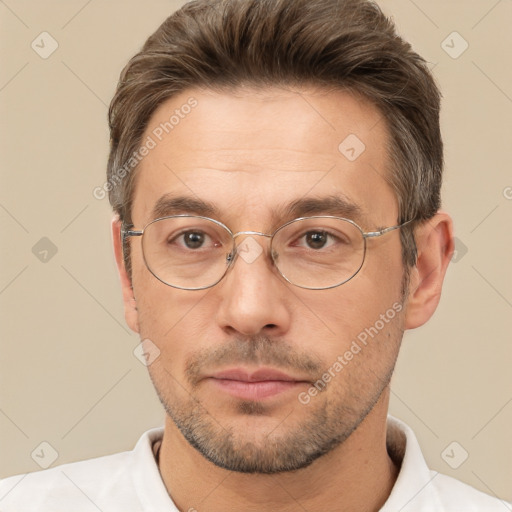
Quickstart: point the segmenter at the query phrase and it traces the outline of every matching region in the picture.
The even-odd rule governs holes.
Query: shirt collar
[[[406,512],[410,511],[419,512],[426,510],[442,510],[442,505],[439,501],[438,496],[432,483],[439,474],[429,469],[424,458],[415,435],[411,428],[401,421],[388,415],[387,428],[387,449],[391,458],[400,468],[399,474],[391,493],[380,512]]]
[[[155,459],[154,446],[163,439],[164,427],[158,427],[150,430],[144,433],[137,443],[133,451],[134,458],[132,462],[131,475],[134,489],[141,504],[144,511],[149,512],[161,512],[164,510],[170,512],[179,512],[169,495],[163,481],[157,464]]]

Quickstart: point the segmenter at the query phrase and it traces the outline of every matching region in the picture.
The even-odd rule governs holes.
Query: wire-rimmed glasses
[[[123,248],[127,237],[142,237],[142,250],[145,263],[148,269],[158,280],[172,287],[185,290],[203,290],[214,286],[221,281],[236,260],[239,253],[236,239],[241,236],[262,236],[270,239],[270,255],[279,274],[289,283],[302,288],[313,290],[329,289],[342,285],[354,277],[364,265],[368,239],[378,237],[402,227],[412,221],[366,233],[353,220],[332,216],[301,217],[290,221],[275,230],[273,234],[251,231],[233,233],[226,225],[214,219],[192,215],[174,215],[156,219],[147,224],[142,230],[122,229]]]

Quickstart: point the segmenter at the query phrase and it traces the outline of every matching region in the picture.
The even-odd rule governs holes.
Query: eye
[[[206,249],[218,247],[222,244],[215,242],[208,234],[202,231],[185,231],[173,236],[169,236],[168,241],[169,245],[175,244],[186,249],[195,250],[202,249]]]
[[[316,249],[320,249],[324,248],[329,241],[330,236],[327,232],[323,231],[312,231],[304,234],[305,242],[309,248]]]
[[[297,238],[297,241],[293,245],[301,247],[305,247],[309,249],[319,250],[331,247],[334,244],[341,241],[338,237],[324,230],[313,230],[305,233]]]
[[[184,243],[189,249],[197,249],[201,247],[205,243],[206,237],[205,233],[193,232],[187,232],[182,235]]]

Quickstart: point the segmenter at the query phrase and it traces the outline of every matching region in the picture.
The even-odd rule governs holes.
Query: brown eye
[[[205,234],[197,232],[187,232],[183,234],[183,241],[187,248],[192,249],[197,249],[202,247],[205,241]]]
[[[305,235],[306,242],[308,246],[313,249],[322,249],[327,244],[329,235],[325,232],[316,231],[318,232],[310,232]]]

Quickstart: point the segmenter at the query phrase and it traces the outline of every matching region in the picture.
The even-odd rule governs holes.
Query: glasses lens
[[[359,270],[363,264],[365,251],[365,240],[361,231],[356,225],[346,220],[324,217],[312,217],[291,222],[277,231],[273,239],[272,250],[274,260],[279,270],[286,279],[297,286],[312,289],[320,289],[333,287],[342,284],[352,278]]]
[[[233,240],[229,231],[212,220],[191,216],[165,218],[155,221],[147,226],[144,231],[143,242],[143,252],[147,267],[158,279],[171,286],[186,289],[200,289],[214,285],[222,278],[228,267],[228,255],[233,251]]]

